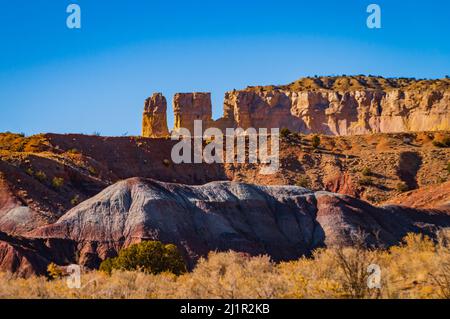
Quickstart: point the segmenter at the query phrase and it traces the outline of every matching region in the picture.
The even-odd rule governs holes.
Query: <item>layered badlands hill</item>
[[[441,184],[431,185],[422,188],[397,195],[385,202],[384,204],[401,205],[408,207],[417,208],[432,208],[438,207],[444,210],[450,210],[450,181]]]
[[[408,189],[412,190],[440,184],[440,197],[428,196],[427,207],[437,208],[450,202],[450,184],[441,184],[450,179],[450,148],[435,146],[450,137],[446,131],[402,134],[382,134],[338,137],[322,136],[320,146],[316,148],[311,147],[311,136],[292,134],[282,139],[280,146],[280,170],[274,175],[261,175],[259,164],[173,164],[170,159],[171,149],[175,142],[167,139],[46,134],[27,137],[11,134],[0,134],[0,231],[20,235],[39,227],[56,222],[65,212],[109,186],[121,180],[137,176],[168,182],[198,185],[213,181],[228,180],[263,185],[299,185],[315,190],[323,190],[350,195],[375,204],[385,202]]]
[[[0,269],[16,271],[26,276],[32,273],[40,273],[51,260],[61,264],[76,263],[89,267],[97,267],[103,259],[116,255],[119,249],[144,240],[157,240],[176,244],[191,267],[199,257],[213,250],[225,251],[230,249],[251,254],[268,254],[275,260],[289,260],[311,252],[314,248],[339,244],[352,245],[356,239],[355,234],[365,232],[365,243],[380,246],[387,246],[398,243],[407,232],[420,232],[432,235],[439,227],[450,227],[450,212],[412,209],[398,206],[375,207],[349,196],[320,191],[316,192],[296,186],[260,186],[231,182],[214,182],[199,186],[166,183],[148,179],[133,178],[115,184],[67,212],[56,223],[39,228],[27,234],[27,238],[18,238],[0,234]]]
[[[55,222],[65,212],[83,201],[95,195],[108,186],[120,180],[136,176],[149,177],[164,181],[169,181],[190,184],[199,184],[214,180],[225,180],[226,176],[222,167],[215,165],[182,164],[174,166],[170,161],[170,152],[174,142],[164,139],[147,139],[128,137],[119,138],[78,135],[58,135],[54,134],[38,135],[25,138],[16,134],[0,134],[0,231],[16,234],[22,234],[39,226]]]
[[[203,120],[203,127],[234,128],[287,128],[293,131],[308,134],[312,133],[332,135],[349,135],[375,133],[385,133],[450,130],[450,79],[432,80],[419,80],[403,78],[388,79],[380,77],[364,76],[342,76],[338,77],[326,77],[304,78],[290,84],[281,86],[265,86],[249,87],[243,90],[233,90],[225,94],[223,109],[223,117],[215,121],[212,118],[211,100],[210,93],[176,93],[173,102],[175,129],[182,127],[192,130],[193,120]],[[165,99],[157,98],[162,95],[158,93],[149,99],[161,101],[149,108],[146,100],[143,124],[143,136],[150,137],[167,136],[166,109]]]

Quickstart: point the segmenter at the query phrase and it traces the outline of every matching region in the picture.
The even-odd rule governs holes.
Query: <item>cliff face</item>
[[[331,135],[353,135],[358,134],[450,130],[450,79],[435,80],[389,79],[374,77],[355,76],[353,77],[339,77],[305,78],[285,86],[251,87],[244,90],[226,92],[224,102],[224,117],[216,121],[212,120],[211,102],[210,93],[193,93],[175,94],[174,102],[175,128],[185,127],[192,132],[194,120],[202,120],[204,128],[214,126],[222,129],[235,127],[248,128],[287,128],[293,131],[307,134],[312,133]]]
[[[419,92],[408,90],[396,89],[391,91],[369,90],[362,90],[339,92],[326,90],[312,91],[293,91],[285,90],[263,91],[242,91],[228,92],[225,97],[224,108],[224,114],[233,120],[235,126],[244,128],[253,127],[258,128],[262,127],[269,128],[273,127],[286,128],[296,132],[307,133],[315,133],[331,135],[352,135],[357,134],[447,130],[450,129],[450,90],[427,90]]]
[[[167,107],[167,103],[165,97],[160,93],[154,93],[152,96],[145,100],[144,107],[143,119],[142,132],[142,136],[147,137],[164,137],[169,135],[167,124],[167,117],[166,113]]]
[[[183,128],[187,128],[192,134],[194,131],[194,120],[202,120],[203,129],[209,127],[212,123],[212,116],[211,93],[201,93],[197,92],[195,93],[178,93],[174,95],[173,106],[175,122],[174,129]]]

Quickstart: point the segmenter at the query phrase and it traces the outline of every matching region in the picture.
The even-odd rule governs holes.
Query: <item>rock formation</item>
[[[443,210],[450,210],[450,181],[441,184],[437,184],[421,188],[415,190],[400,194],[388,200],[385,204],[400,205],[415,208],[437,208]]]
[[[53,223],[73,206],[97,194],[109,185],[123,179],[137,176],[154,178],[163,181],[169,181],[190,184],[201,184],[214,180],[225,180],[227,177],[222,164],[183,164],[175,165],[170,162],[171,151],[176,142],[169,139],[147,139],[131,137],[106,137],[72,134],[63,135],[53,134],[25,137],[12,134],[0,134],[0,231],[10,234],[21,235],[40,226]],[[62,184],[56,187],[53,182],[55,178],[61,179]],[[20,151],[7,150],[15,147],[16,143],[20,146]],[[42,143],[45,147],[35,146]]]
[[[22,235],[41,226],[56,222],[63,214],[79,203],[97,194],[108,186],[121,180],[138,176],[167,182],[199,185],[218,180],[228,180],[263,185],[304,185],[316,190],[325,190],[349,195],[376,203],[384,202],[398,194],[397,184],[406,182],[412,189],[441,184],[443,180],[450,180],[450,172],[447,168],[450,157],[450,148],[437,147],[432,143],[450,138],[450,132],[383,134],[338,137],[322,135],[320,148],[313,151],[310,147],[310,137],[282,139],[280,146],[280,169],[276,174],[268,175],[260,174],[260,164],[174,164],[170,162],[171,151],[176,142],[169,139],[152,139],[129,137],[109,137],[72,134],[45,134],[37,136],[23,137],[12,134],[0,134],[0,231],[16,235]],[[437,208],[450,201],[450,184],[446,183],[436,191],[429,191],[433,196],[425,195],[424,199],[428,198],[426,208]],[[364,169],[371,172],[371,185],[362,186],[360,182]],[[55,177],[63,180],[63,184],[56,188],[53,182]],[[403,199],[398,202],[410,205],[411,201]]]
[[[287,128],[295,132],[334,135],[351,135],[360,134],[450,130],[450,79],[435,80],[389,79],[377,77],[353,76],[351,77],[338,77],[304,78],[285,86],[253,87],[238,91],[235,90],[225,93],[223,118],[213,122],[211,118],[211,102],[209,93],[196,93],[176,94],[174,100],[175,128],[184,127],[192,131],[193,121],[197,119],[202,120],[205,127],[214,126],[223,129],[230,127],[253,128]]]
[[[78,262],[86,267],[96,267],[102,259],[116,255],[119,249],[143,240],[157,240],[178,245],[191,267],[197,259],[213,250],[225,251],[232,250],[256,254],[268,254],[275,260],[288,260],[310,253],[313,249],[326,245],[351,244],[355,238],[351,235],[363,230],[367,235],[366,241],[370,244],[387,246],[398,243],[407,232],[422,232],[432,235],[437,227],[450,227],[450,212],[426,210],[420,210],[397,206],[375,207],[351,197],[322,191],[314,192],[304,188],[292,186],[260,186],[231,182],[214,182],[199,186],[165,183],[147,179],[132,178],[115,184],[69,211],[54,224],[40,228],[28,235],[40,239],[64,240],[70,243],[76,243]]]
[[[194,120],[201,120],[202,122],[203,129],[208,128],[212,123],[212,116],[211,93],[201,93],[197,92],[195,93],[178,93],[174,95],[173,106],[175,122],[174,129],[185,128],[189,130],[193,135],[194,131]]]
[[[72,242],[58,239],[32,239],[28,238],[11,236],[0,231],[0,271],[10,272],[22,277],[28,277],[37,274],[42,275],[46,274],[47,266],[52,262],[62,265],[72,263],[76,260],[75,255],[76,248]]]
[[[153,95],[145,100],[143,117],[142,132],[142,136],[147,137],[153,137],[153,138],[170,136],[167,125],[167,118],[166,114],[167,108],[167,103],[165,97],[160,93],[154,93]]]
[[[249,128],[271,127],[286,128],[296,132],[335,135],[353,135],[358,134],[445,130],[450,129],[450,90],[438,91],[430,89],[423,92],[397,89],[390,91],[361,90],[342,92],[324,90],[320,91],[301,91],[279,90],[258,92],[254,91],[240,91],[227,93],[225,99],[225,114],[232,115],[236,127]]]

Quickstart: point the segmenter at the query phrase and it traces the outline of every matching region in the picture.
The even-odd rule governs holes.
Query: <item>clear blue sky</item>
[[[307,75],[353,74],[375,74],[385,76],[407,76],[437,78],[450,74],[450,1],[446,0],[378,0],[254,1],[194,0],[190,1],[118,0],[0,0],[0,131],[24,132],[30,134],[42,132],[85,133],[99,132],[103,135],[139,134],[144,99],[156,91],[164,93],[168,99],[170,128],[173,124],[171,103],[174,92],[211,91],[213,96],[213,113],[216,118],[221,115],[224,91],[260,84],[285,84]],[[371,3],[378,3],[382,9],[382,30],[371,30],[366,27],[366,6]],[[78,3],[82,10],[82,30],[71,30],[66,27],[66,6],[71,3]]]

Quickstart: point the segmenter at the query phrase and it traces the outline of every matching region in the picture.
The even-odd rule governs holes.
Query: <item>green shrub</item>
[[[307,188],[311,187],[310,186],[310,182],[309,179],[305,176],[301,176],[297,182],[296,181],[296,186]]]
[[[397,182],[396,189],[400,192],[405,192],[409,191],[409,186],[404,182],[399,182],[398,184]]]
[[[71,200],[72,207],[73,206],[75,206],[79,204],[79,195],[74,196]]]
[[[89,166],[88,168],[88,172],[92,175],[97,175],[97,171],[93,166]]]
[[[35,173],[35,176],[39,181],[44,182],[47,178],[46,174],[42,171],[39,171]]]
[[[291,131],[287,128],[282,128],[280,132],[280,136],[282,139],[286,139],[291,133]]]
[[[100,264],[99,269],[101,271],[106,273],[110,275],[112,274],[113,269],[116,269],[116,258],[107,258]]]
[[[186,271],[186,267],[182,258],[175,245],[169,244],[166,245],[157,241],[145,241],[141,243],[133,245],[120,251],[117,257],[108,259],[102,262],[100,266],[100,270],[110,274],[114,269],[121,270],[139,270],[146,273],[157,274],[164,272],[171,272],[178,276]]]
[[[62,187],[64,183],[64,179],[59,177],[54,177],[52,181],[52,186],[55,188],[60,188]]]
[[[446,146],[442,143],[442,142],[434,140],[432,143],[434,146],[442,148]]]
[[[450,147],[450,137],[446,137],[442,139],[442,141],[433,140],[433,142],[432,142],[434,146],[442,148]]]
[[[312,145],[314,148],[318,148],[320,146],[321,140],[319,136],[318,135],[314,135],[312,138]]]
[[[367,177],[368,176],[372,176],[373,173],[370,168],[366,167],[361,171],[361,173],[362,175]]]
[[[444,138],[443,139],[442,143],[447,147],[450,147],[450,136],[448,136]]]
[[[373,182],[371,178],[368,177],[364,177],[359,180],[359,185],[364,186],[369,186],[373,185]]]

